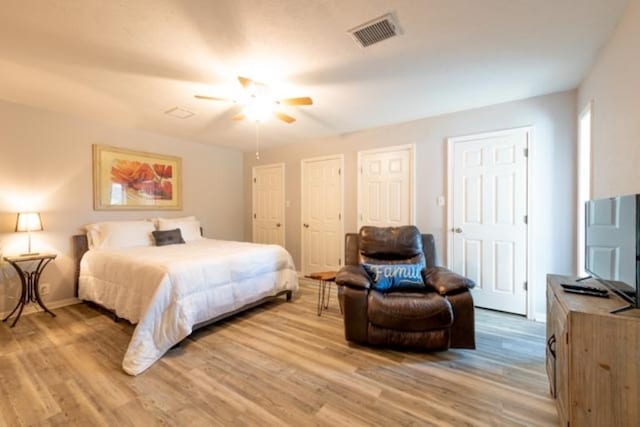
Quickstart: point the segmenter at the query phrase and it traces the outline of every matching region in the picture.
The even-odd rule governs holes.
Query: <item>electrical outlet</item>
[[[39,291],[40,295],[48,295],[50,292],[50,284],[48,283],[44,283],[39,285]]]

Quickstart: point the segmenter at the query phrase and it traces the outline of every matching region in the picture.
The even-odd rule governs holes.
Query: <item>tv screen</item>
[[[589,201],[586,203],[585,216],[586,235],[585,240],[585,270],[635,306],[638,306],[638,283],[640,246],[639,233],[639,195],[630,195]]]

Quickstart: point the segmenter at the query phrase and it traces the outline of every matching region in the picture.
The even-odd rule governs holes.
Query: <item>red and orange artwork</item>
[[[127,198],[134,199],[172,200],[173,194],[172,184],[173,172],[171,165],[159,164],[155,163],[151,165],[145,162],[115,159],[111,168],[111,182],[119,184],[126,190]]]

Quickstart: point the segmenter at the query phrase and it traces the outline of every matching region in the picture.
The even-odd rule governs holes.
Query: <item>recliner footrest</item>
[[[434,292],[428,293],[412,293],[402,292],[382,293],[373,291],[369,293],[368,299],[367,316],[370,323],[379,327],[393,329],[399,331],[430,331],[450,327],[453,323],[453,314],[451,306],[448,300]]]
[[[427,331],[400,331],[377,327],[376,325],[368,324],[368,342],[373,345],[386,346],[398,346],[400,347],[435,351],[448,349],[450,342],[450,329],[446,328],[437,330]]]

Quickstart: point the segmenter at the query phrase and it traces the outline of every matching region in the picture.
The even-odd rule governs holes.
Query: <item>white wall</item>
[[[96,221],[147,218],[153,216],[171,216],[196,215],[202,222],[206,236],[227,239],[243,240],[243,208],[242,153],[141,131],[118,128],[82,119],[0,101],[0,253],[5,255],[26,252],[26,234],[14,232],[16,211],[33,210],[41,212],[45,231],[33,234],[34,248],[59,253],[58,258],[46,270],[40,282],[51,283],[52,293],[44,300],[53,303],[73,297],[73,277],[74,267],[71,256],[71,236],[82,232],[83,225]],[[182,157],[183,166],[183,211],[94,211],[92,191],[92,144],[103,144]],[[3,264],[0,269],[0,313],[14,307],[19,293],[19,282],[10,265]]]
[[[534,291],[536,317],[543,318],[545,311],[545,274],[550,273],[572,273],[575,256],[575,166],[574,162],[576,118],[576,92],[570,91],[525,100],[419,120],[407,123],[368,130],[308,143],[294,144],[262,152],[258,162],[253,153],[245,153],[244,183],[246,188],[245,205],[251,207],[251,170],[254,165],[284,162],[286,166],[286,199],[292,203],[286,210],[286,246],[300,267],[300,214],[301,210],[300,161],[304,158],[343,153],[345,158],[345,232],[356,232],[357,151],[385,146],[415,143],[417,172],[416,179],[416,223],[422,232],[434,233],[441,262],[445,262],[446,208],[436,206],[436,197],[446,194],[446,138],[489,131],[528,126],[535,127],[532,148],[533,207],[530,212],[534,248],[532,280],[530,287]],[[251,211],[247,208],[244,227],[247,238],[251,238]]]
[[[600,53],[595,63],[579,89],[578,108],[582,108],[593,99],[592,122],[592,196],[596,198],[633,193],[640,193],[640,0],[630,0],[628,7],[612,36]]]

